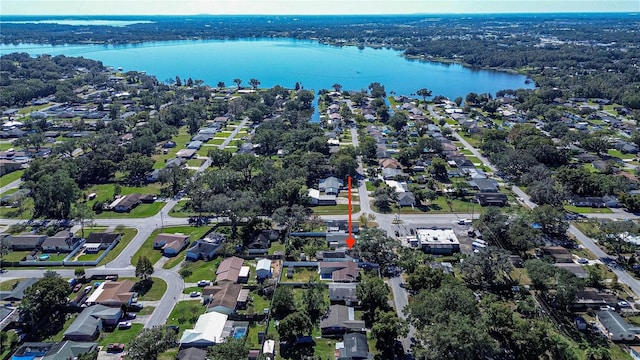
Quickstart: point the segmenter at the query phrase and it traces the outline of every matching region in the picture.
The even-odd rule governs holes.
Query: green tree
[[[81,225],[81,234],[82,238],[85,238],[85,224],[89,223],[90,227],[95,218],[95,213],[92,208],[85,203],[77,203],[73,205],[71,217]]]
[[[397,239],[389,237],[384,230],[377,228],[370,228],[361,231],[356,244],[356,249],[360,255],[360,257],[368,261],[376,263],[383,269],[395,264],[397,257],[395,250],[400,247],[400,243]]]
[[[281,341],[294,342],[297,337],[309,335],[313,329],[313,325],[307,314],[297,311],[298,312],[291,313],[279,322],[277,329]]]
[[[308,282],[307,288],[303,294],[302,299],[302,308],[305,314],[307,314],[313,323],[316,323],[325,313],[327,308],[327,304],[325,303],[324,294],[325,288],[324,284],[314,283]]]
[[[80,278],[84,277],[85,276],[85,272],[84,268],[76,268],[74,271],[74,273],[75,277]]]
[[[376,342],[376,349],[385,354],[389,354],[393,351],[393,347],[388,345],[393,344],[393,342],[399,337],[408,335],[408,325],[403,320],[399,318],[395,312],[389,311],[383,311],[379,309],[375,313],[375,320],[371,330],[372,337]]]
[[[535,287],[539,289],[544,290],[548,288],[555,274],[555,267],[551,264],[547,262],[541,260],[535,259],[525,261],[525,268],[527,269],[527,273],[532,282]]]
[[[460,266],[460,270],[465,281],[470,284],[487,288],[495,284],[504,274],[510,270],[511,266],[509,259],[509,252],[495,247],[488,247],[474,254],[465,260]]]
[[[445,160],[438,158],[434,158],[431,163],[431,165],[429,169],[430,173],[436,178],[438,179],[445,180],[448,178],[447,165]]]
[[[543,233],[549,236],[560,238],[565,238],[569,225],[565,218],[565,211],[561,208],[548,205],[543,205],[534,209],[530,214],[532,221],[540,225]]]
[[[430,97],[432,95],[432,91],[425,88],[420,88],[422,89],[417,90],[416,94],[419,96],[423,97],[423,101],[426,101],[426,97]]]
[[[181,166],[174,166],[168,168],[162,169],[159,174],[158,179],[161,184],[169,184],[168,188],[166,189],[171,196],[175,196],[184,186],[188,178],[189,174],[187,169]]]
[[[153,170],[154,160],[144,155],[137,153],[132,154],[128,154],[122,164],[122,170],[124,170],[126,174],[127,181],[131,184],[137,186],[141,185],[144,181],[147,174]]]
[[[62,309],[69,302],[67,297],[71,290],[69,283],[54,272],[52,274],[47,274],[25,290],[23,299],[19,306],[20,312],[27,323],[33,326],[40,324],[48,318],[53,321],[53,318],[49,315]],[[55,319],[58,321],[65,321],[61,319]]]
[[[219,148],[215,148],[208,151],[207,155],[211,160],[211,165],[215,166],[222,167],[226,166],[232,158],[232,154],[230,152],[218,149]]]
[[[40,177],[37,182],[30,182],[26,185],[32,190],[31,195],[34,200],[34,218],[43,217],[58,219],[68,219],[71,213],[71,205],[78,197],[80,193],[78,186],[65,169],[59,169],[51,175],[47,174]]]
[[[218,343],[214,346],[208,348],[208,358],[212,360],[245,360],[247,357],[248,348],[245,342],[245,338],[237,339],[229,337],[224,342]]]
[[[249,81],[249,83],[255,91],[257,88],[261,83],[258,79],[252,78]]]
[[[149,276],[151,276],[154,272],[153,264],[151,262],[148,257],[144,256],[140,256],[137,261],[136,266],[135,272],[135,276],[143,280],[147,280]]]
[[[377,309],[385,310],[388,308],[388,299],[390,292],[388,285],[380,278],[376,276],[364,276],[356,287],[356,293],[357,297],[360,301],[362,308],[366,311],[365,315],[365,319],[369,324],[374,318],[375,313]]]
[[[276,319],[283,319],[286,315],[290,314],[294,307],[294,302],[293,293],[290,287],[284,286],[279,286],[276,290],[273,297],[272,302],[272,307],[271,311]]]
[[[445,276],[446,276],[442,270],[438,269],[431,268],[430,266],[426,266],[418,266],[413,273],[410,273],[407,277],[407,284],[410,289],[414,291],[418,291],[423,289],[432,290],[439,288],[444,280]]]
[[[177,339],[174,331],[163,326],[153,326],[155,327],[143,329],[141,333],[136,338],[129,342],[128,350],[128,354],[131,360],[157,360],[160,353],[177,346]]]

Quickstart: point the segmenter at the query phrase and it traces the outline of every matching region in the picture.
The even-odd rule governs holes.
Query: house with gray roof
[[[121,308],[112,308],[99,304],[85,308],[78,316],[65,332],[63,339],[77,341],[94,341],[98,336],[104,325],[117,325],[123,314]]]
[[[335,344],[338,351],[338,355],[337,360],[373,360],[373,355],[369,351],[369,349],[366,334],[356,333],[344,334],[343,342]]]
[[[342,305],[331,305],[328,312],[321,320],[320,327],[323,336],[340,335],[351,332],[364,332],[366,327],[364,320],[355,320],[355,312],[353,307],[349,307]]]
[[[37,248],[43,243],[47,236],[45,235],[34,234],[26,233],[21,234],[13,236],[8,239],[8,244],[12,250],[32,250]]]
[[[476,178],[470,181],[469,180],[469,185],[473,188],[477,190],[481,193],[497,193],[499,190],[499,186],[496,180],[492,179],[484,178]]]
[[[338,195],[341,189],[344,185],[344,181],[332,176],[325,179],[320,180],[319,185],[319,190],[324,193],[330,195]]]
[[[349,306],[355,306],[359,304],[359,300],[356,291],[357,283],[329,283],[328,286],[329,294],[329,298],[332,303],[340,303]]]
[[[597,321],[605,330],[605,334],[611,341],[623,341],[634,340],[638,331],[640,331],[640,328],[633,326],[625,321],[617,312],[609,310],[604,310],[602,311],[598,311],[596,317]]]
[[[38,281],[38,278],[31,278],[20,281],[15,286],[9,294],[6,294],[0,299],[4,301],[20,301],[23,299],[25,290]]]

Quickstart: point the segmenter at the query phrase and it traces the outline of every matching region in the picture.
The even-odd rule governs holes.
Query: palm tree
[[[241,79],[237,78],[236,78],[232,80],[234,81],[232,82],[236,83],[236,84],[238,88],[239,89],[240,89],[242,81]]]
[[[432,91],[425,88],[424,88],[417,90],[416,94],[422,97],[423,97],[423,101],[426,101],[426,97],[428,97],[432,95]]]
[[[218,88],[225,88],[225,83],[223,81],[219,81],[217,85]]]
[[[337,83],[333,84],[332,86],[336,92],[339,92],[341,90],[342,86],[341,84]]]

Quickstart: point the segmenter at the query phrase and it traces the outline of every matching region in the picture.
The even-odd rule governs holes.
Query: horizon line
[[[258,13],[250,14],[244,14],[240,13],[236,14],[222,13],[217,14],[211,13],[177,14],[76,14],[0,14],[0,19],[4,17],[15,17],[19,16],[26,17],[59,17],[63,16],[84,17],[112,17],[135,16],[149,17],[150,16],[170,16],[174,17],[197,16],[328,16],[401,16],[430,15],[542,15],[565,14],[615,14],[638,15],[640,11],[602,11],[551,11],[547,12],[541,11],[499,12],[433,12],[397,13],[373,13],[365,14],[343,13],[329,13],[319,14],[297,13],[265,14]]]

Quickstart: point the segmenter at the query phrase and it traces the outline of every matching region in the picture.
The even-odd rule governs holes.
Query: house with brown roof
[[[348,261],[342,262],[324,261],[318,263],[318,267],[321,279],[329,280],[333,280],[335,282],[354,282],[358,281],[360,275],[359,270],[357,263]]]
[[[140,202],[140,194],[130,194],[128,195],[122,196],[118,198],[108,205],[108,208],[114,211],[119,212],[128,212],[135,208]]]
[[[234,283],[238,283],[240,273],[245,259],[233,256],[225,259],[220,263],[216,272],[216,283],[219,284],[227,282]]]
[[[211,287],[212,294],[207,296],[204,301],[207,305],[207,312],[212,312],[214,311],[228,315],[234,312],[237,306],[239,296],[241,295],[242,285],[230,283],[225,283],[224,285]],[[246,296],[245,298],[245,304],[246,302]]]
[[[561,246],[547,246],[542,249],[543,253],[548,256],[549,256],[553,259],[555,263],[573,263],[573,256],[571,252],[567,249]]]
[[[80,245],[80,238],[76,237],[69,231],[64,230],[57,233],[53,236],[47,237],[44,241],[41,246],[44,252],[70,252]]]
[[[135,285],[135,282],[131,280],[123,280],[121,281],[106,281],[100,284],[91,296],[85,301],[89,304],[99,304],[112,307],[121,307],[123,304],[130,305],[136,293],[132,291]]]
[[[387,158],[385,159],[380,159],[379,161],[379,165],[384,169],[398,169],[398,170],[402,169],[402,166],[398,160],[391,158]]]
[[[181,251],[189,245],[190,241],[190,236],[178,233],[174,234],[162,233],[158,234],[154,240],[153,245],[154,249],[161,249],[164,256],[175,256]]]

